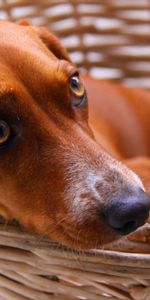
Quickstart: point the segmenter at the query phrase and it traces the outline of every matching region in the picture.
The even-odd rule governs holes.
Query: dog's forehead
[[[44,54],[54,61],[55,60],[57,60],[54,54],[49,50],[47,48],[35,31],[33,30],[31,26],[22,26],[18,24],[12,23],[8,21],[0,21],[0,59],[9,59],[15,56],[16,63],[18,63],[18,58],[22,57],[23,58],[25,53],[26,57],[32,53],[36,53],[40,55]],[[11,62],[10,60],[9,63]]]
[[[8,95],[12,95],[12,98],[18,102],[24,103],[25,99],[31,99],[39,105],[45,110],[50,109],[52,110],[52,106],[56,106],[60,103],[70,105],[70,101],[68,97],[69,85],[69,78],[76,69],[71,63],[66,60],[61,60],[53,55],[34,30],[29,26],[23,26],[9,22],[0,21],[0,95],[4,95],[3,99],[8,99]],[[13,98],[13,93],[18,96]]]
[[[44,43],[40,39],[38,36],[30,26],[23,26],[10,22],[0,21],[0,66],[1,70],[0,75],[0,80],[2,80],[4,85],[4,81],[9,82],[14,78],[23,83],[25,86],[30,87],[32,82],[32,89],[34,89],[34,84],[36,88],[37,88],[42,80],[47,83],[50,78],[50,75],[54,73],[57,68],[58,60],[52,52],[48,50]]]
[[[60,68],[61,64],[62,65],[66,66],[50,51],[31,26],[21,26],[21,25],[5,21],[0,21],[0,63],[7,67],[12,71],[14,76],[19,74],[19,79],[24,79],[24,75],[28,73],[29,81],[34,79],[33,77],[37,77],[43,74],[43,78],[46,77],[50,79],[50,76],[53,77],[53,82],[55,82],[54,77],[59,75],[60,77],[62,76],[61,71],[65,74],[66,71],[69,71],[69,67]],[[32,76],[31,75],[29,72],[32,72]]]

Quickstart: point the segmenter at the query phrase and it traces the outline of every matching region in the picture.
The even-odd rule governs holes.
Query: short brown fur
[[[109,228],[102,217],[97,216],[98,207],[101,207],[110,195],[117,195],[123,191],[133,192],[136,181],[132,172],[123,164],[118,161],[123,161],[140,175],[148,190],[150,186],[150,141],[149,137],[150,129],[150,96],[148,92],[126,88],[112,83],[93,79],[83,73],[81,76],[87,90],[89,101],[89,126],[88,122],[88,107],[76,109],[72,107],[68,84],[71,74],[76,73],[76,68],[72,63],[66,51],[57,39],[45,29],[32,26],[25,21],[19,24],[0,21],[0,118],[5,120],[16,131],[16,137],[8,147],[0,151],[0,212],[6,219],[16,219],[26,227],[41,234],[50,236],[65,244],[75,248],[86,248],[98,247],[115,239],[120,236]],[[105,184],[99,180],[102,174],[105,179]],[[95,199],[94,193],[100,195]]]

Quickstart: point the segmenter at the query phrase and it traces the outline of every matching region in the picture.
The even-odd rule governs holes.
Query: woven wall
[[[25,0],[0,0],[0,19],[8,19],[15,20],[27,17],[32,19],[34,24],[41,25],[45,25],[60,37],[63,43],[68,49],[74,62],[79,66],[85,67],[92,75],[107,78],[112,78],[116,80],[121,80],[127,84],[132,85],[150,88],[150,0],[95,0],[91,1],[85,0],[80,1],[76,0],[64,1],[66,0]]]

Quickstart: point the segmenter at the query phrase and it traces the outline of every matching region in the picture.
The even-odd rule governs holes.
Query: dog
[[[85,74],[80,75],[78,70],[57,38],[42,27],[33,26],[22,20],[18,24],[7,21],[0,21],[0,162],[0,214],[7,220],[15,219],[28,229],[37,233],[51,237],[59,242],[72,248],[85,250],[100,247],[134,231],[148,220],[150,205],[150,198],[148,194],[150,167],[150,141],[149,137],[150,129],[150,94],[145,91],[132,89],[111,83],[94,79]]]

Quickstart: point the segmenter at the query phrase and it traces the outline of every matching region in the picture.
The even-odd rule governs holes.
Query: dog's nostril
[[[119,230],[121,234],[128,234],[133,231],[138,227],[136,222],[132,220],[133,221],[129,221],[122,225],[124,226],[117,228],[117,227],[113,229],[118,230],[119,233]]]
[[[128,234],[135,230],[139,227],[143,225],[147,220],[149,215],[150,203],[150,198],[146,193],[139,191],[137,195],[126,197],[122,199],[116,199],[110,203],[108,203],[105,207],[103,211],[103,214],[108,225],[114,230],[118,232],[118,234]]]

